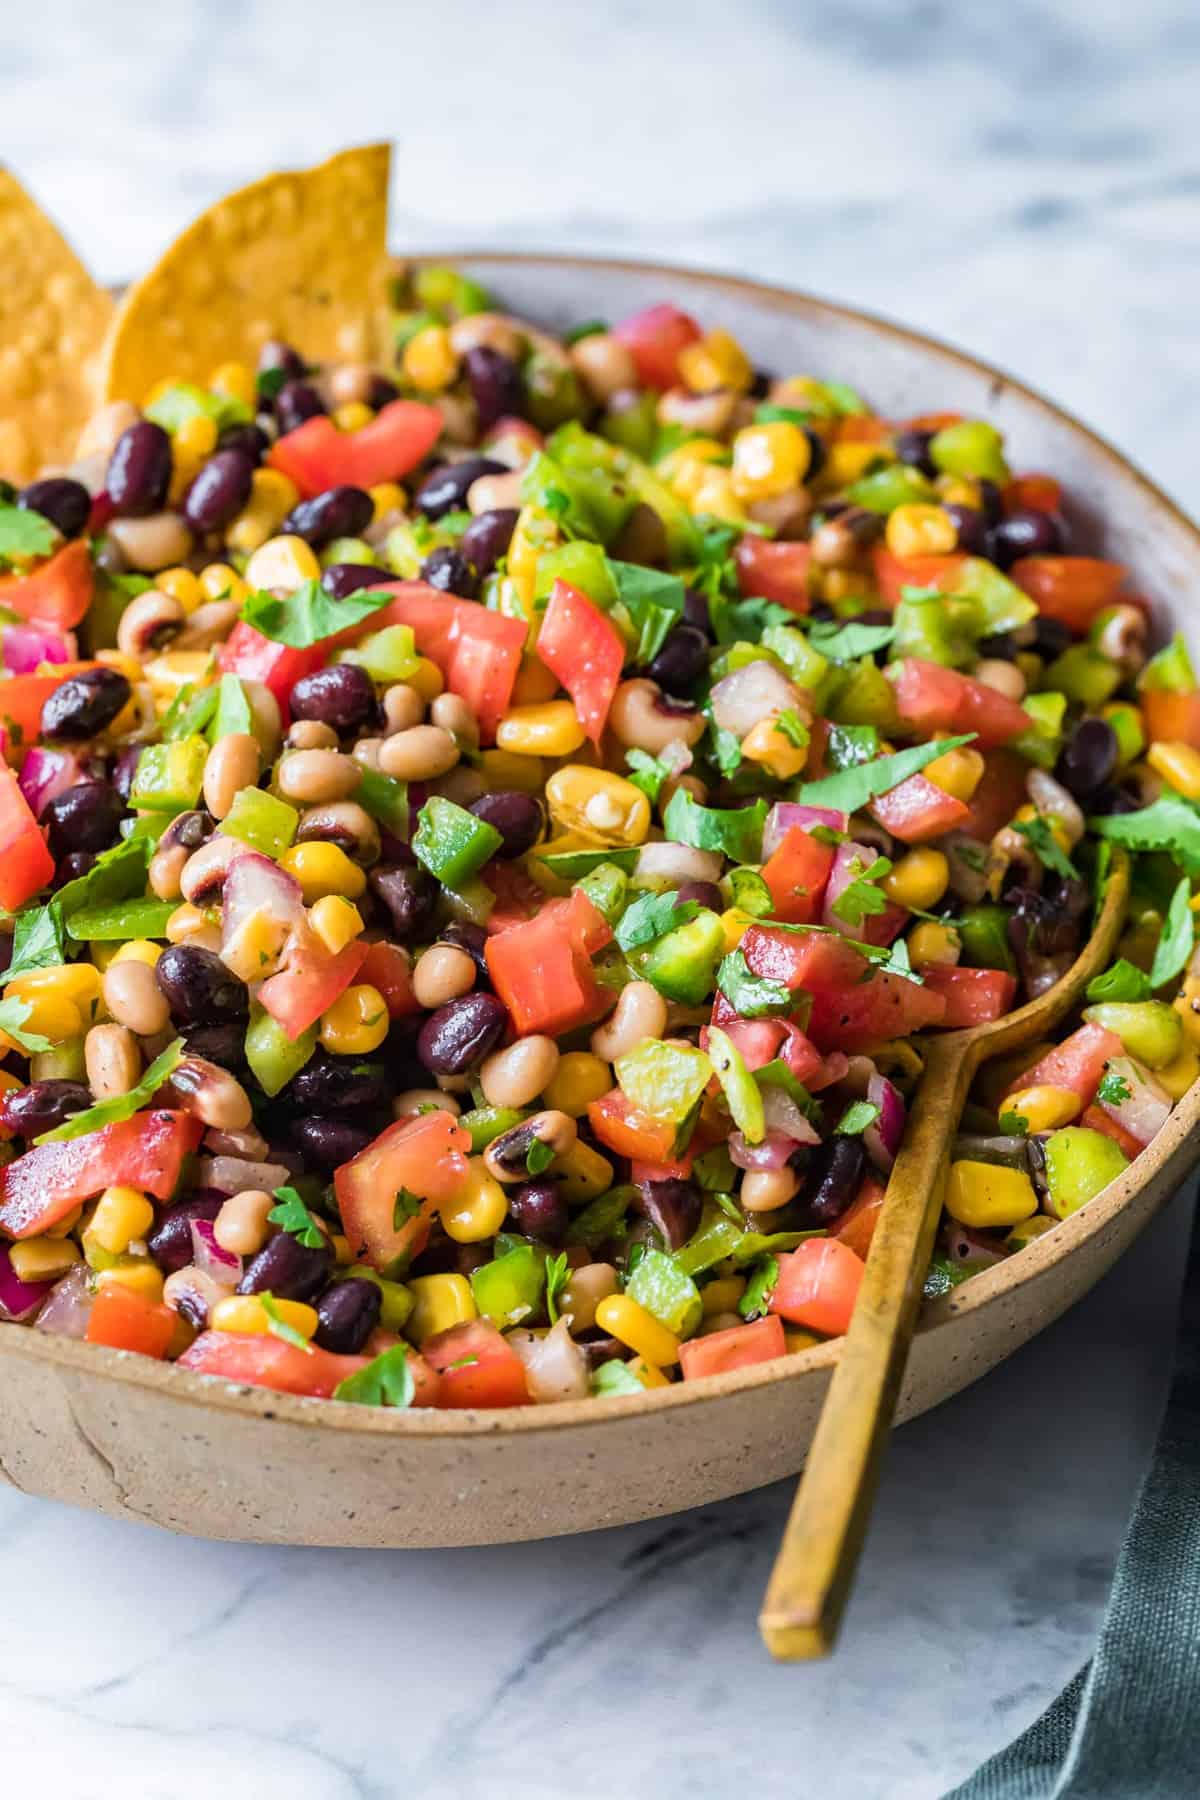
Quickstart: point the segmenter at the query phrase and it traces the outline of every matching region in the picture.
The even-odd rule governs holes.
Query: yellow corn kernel
[[[972,1230],[1015,1225],[1036,1213],[1038,1209],[1037,1196],[1029,1176],[1021,1171],[1010,1167],[966,1160],[951,1163],[946,1196],[946,1209],[951,1217]]]
[[[85,1014],[100,996],[101,984],[99,972],[90,963],[82,962],[53,965],[18,976],[8,984],[5,994],[32,1000],[37,994],[48,993],[61,995],[73,1000]]]
[[[742,393],[752,385],[753,367],[745,352],[732,334],[721,328],[714,328],[699,341],[688,345],[678,356],[678,369],[682,380],[693,393],[707,393],[719,388],[733,389]]]
[[[174,698],[181,687],[202,681],[210,667],[211,653],[207,651],[187,651],[180,650],[166,652],[147,663],[143,671],[144,678],[149,680],[155,697],[170,700]]]
[[[900,858],[884,879],[882,885],[888,898],[897,904],[915,910],[929,910],[943,897],[949,882],[949,864],[944,854],[932,848],[920,847],[910,851]]]
[[[115,649],[101,649],[96,652],[96,660],[105,666],[116,670],[124,675],[132,684],[143,680],[143,667],[137,660]],[[129,710],[128,706],[121,711],[109,729],[118,734]]]
[[[1176,792],[1191,800],[1200,799],[1200,751],[1186,743],[1175,741],[1155,741],[1150,744],[1145,760]]]
[[[565,1199],[572,1204],[582,1203],[598,1197],[612,1186],[614,1178],[614,1168],[607,1158],[578,1138],[569,1149],[556,1158],[551,1167],[551,1172],[560,1185]]]
[[[279,471],[269,467],[261,467],[253,471],[250,496],[242,511],[226,529],[226,542],[232,550],[247,553],[255,551],[270,538],[284,518],[299,501],[299,492],[294,483]]]
[[[1175,1059],[1162,1068],[1155,1071],[1155,1079],[1173,1100],[1180,1100],[1200,1074],[1200,1056],[1191,1044],[1185,1044]]]
[[[387,1035],[390,1021],[386,1003],[377,988],[367,983],[356,983],[347,988],[322,1016],[319,1031],[321,1044],[333,1054],[364,1055],[378,1048]]]
[[[415,671],[407,677],[406,685],[411,686],[427,704],[444,692],[444,679],[438,666],[430,659],[422,656],[418,660],[418,665]]]
[[[29,1015],[22,1022],[22,1031],[38,1034],[57,1044],[80,1036],[86,1028],[79,1006],[65,993],[41,991],[25,996],[30,1008]],[[19,1049],[19,1045],[4,1032],[0,1030],[0,1045],[6,1050]],[[90,1013],[86,1024],[93,1023]]]
[[[934,966],[953,966],[957,964],[961,953],[961,941],[957,932],[952,926],[932,921],[920,921],[909,933],[906,940],[910,958],[915,968]]]
[[[373,505],[373,523],[390,512],[404,510],[407,505],[407,495],[405,489],[395,482],[383,482],[367,490]]]
[[[854,483],[874,468],[891,460],[880,443],[852,440],[839,440],[827,445],[826,456],[819,478],[822,489],[829,492],[839,490]],[[861,590],[861,576],[858,584]]]
[[[1174,1009],[1180,1016],[1186,1038],[1192,1046],[1200,1048],[1200,999],[1181,993],[1172,1003]]]
[[[205,600],[231,599],[241,601],[248,592],[247,583],[229,563],[217,562],[208,565],[199,573],[198,585]],[[159,577],[158,585],[163,585]],[[187,610],[186,603],[181,600]]]
[[[596,1308],[595,1322],[599,1329],[626,1345],[655,1366],[661,1367],[677,1363],[679,1359],[679,1340],[649,1312],[626,1294],[616,1294],[604,1298]]]
[[[1059,1221],[1044,1214],[1038,1214],[1028,1219],[1018,1222],[1007,1235],[1005,1239],[1005,1247],[1013,1251],[1021,1249],[1054,1227]]]
[[[720,916],[720,922],[723,930],[726,954],[737,949],[750,926],[756,922],[754,916],[735,906],[724,911]]]
[[[371,422],[375,415],[374,409],[362,401],[352,401],[335,408],[330,417],[341,432],[351,433],[359,430]]]
[[[646,1389],[666,1387],[671,1385],[669,1377],[660,1369],[641,1356],[635,1356],[626,1363],[626,1368]]]
[[[115,1186],[105,1189],[96,1205],[88,1229],[89,1235],[105,1250],[114,1256],[126,1253],[132,1241],[143,1239],[152,1228],[155,1215],[153,1205],[141,1191],[129,1186]]]
[[[468,1172],[463,1184],[441,1208],[441,1221],[446,1232],[455,1242],[466,1243],[480,1242],[492,1237],[500,1230],[508,1209],[508,1199],[505,1189],[488,1170],[481,1157],[473,1157],[468,1160]]]
[[[730,456],[729,447],[716,438],[699,437],[687,440],[655,463],[655,473],[683,498],[690,501],[692,489],[701,481],[710,466],[727,464]]]
[[[1042,1083],[1010,1094],[1003,1103],[1003,1113],[1017,1114],[1024,1120],[1027,1132],[1032,1135],[1053,1130],[1071,1123],[1083,1110],[1082,1098],[1072,1090]]]
[[[546,784],[545,796],[551,818],[561,830],[579,833],[600,844],[634,846],[644,842],[650,826],[650,804],[647,796],[629,781],[615,774],[572,762],[557,770]]]
[[[12,1245],[8,1254],[13,1272],[20,1281],[29,1282],[56,1280],[80,1261],[79,1246],[71,1239],[42,1236],[27,1239]]]
[[[947,752],[926,765],[923,774],[944,792],[965,803],[971,799],[983,775],[985,764],[982,754],[973,748],[965,747]]]
[[[254,374],[247,364],[232,360],[221,364],[210,375],[208,385],[211,391],[239,401],[253,412],[257,403],[257,386]]]
[[[527,504],[520,509],[507,554],[507,569],[522,611],[527,617],[531,611],[535,591],[538,560],[543,552],[557,545],[562,540],[557,523],[544,509]]]
[[[303,539],[292,533],[271,538],[252,554],[246,566],[246,581],[251,588],[278,588],[292,590],[307,581],[319,579],[321,571],[316,554]]]
[[[536,656],[527,654],[523,656],[512,691],[511,704],[517,706],[540,703],[554,699],[561,689],[557,676]]]
[[[545,765],[533,756],[515,753],[496,748],[482,751],[476,759],[477,772],[486,784],[489,791],[515,787],[523,792],[540,793],[545,782]]]
[[[973,478],[959,475],[943,474],[937,477],[934,484],[943,505],[960,505],[978,510],[982,507],[982,491],[978,482]]]
[[[797,745],[779,727],[774,718],[765,718],[758,721],[741,741],[742,757],[760,766],[775,779],[786,780],[799,775],[807,764],[808,744]]]
[[[614,1087],[612,1072],[609,1063],[590,1052],[570,1051],[561,1056],[554,1074],[543,1093],[547,1108],[563,1112],[574,1118],[582,1117],[590,1102],[600,1098]]]
[[[242,554],[252,553],[269,539],[280,520],[268,517],[252,508],[250,502],[226,529],[226,540],[230,550]]]
[[[164,935],[171,944],[179,944],[215,923],[219,923],[220,915],[215,912],[209,913],[185,901],[167,919]]]
[[[129,940],[118,946],[112,959],[112,963],[135,961],[143,962],[151,966],[157,963],[163,952],[163,946],[150,940],[142,938]],[[93,952],[100,946],[93,946]]]
[[[942,506],[915,503],[901,505],[893,510],[888,518],[885,534],[886,547],[897,557],[912,557],[927,554],[944,554],[953,551],[957,543],[957,529],[953,520]]]
[[[458,359],[452,347],[448,330],[443,325],[431,325],[416,332],[405,345],[401,361],[402,371],[407,380],[420,391],[426,393],[437,393],[450,386],[455,380],[458,370]]]
[[[338,845],[329,842],[311,841],[293,845],[279,858],[280,864],[300,885],[305,903],[310,905],[327,896],[336,895],[356,900],[365,890],[366,878],[362,869],[350,859]]]
[[[744,1277],[732,1276],[711,1280],[700,1290],[704,1316],[709,1317],[726,1312],[735,1311],[747,1285]]]
[[[805,432],[798,426],[785,420],[745,427],[733,439],[732,487],[738,499],[745,502],[758,501],[788,492],[804,481],[811,461],[811,446]]]
[[[126,1257],[111,1266],[96,1271],[96,1285],[116,1284],[127,1287],[156,1303],[162,1300],[165,1277],[162,1271],[147,1257]]]
[[[348,1266],[353,1263],[354,1255],[349,1239],[343,1234],[333,1233],[330,1237],[330,1244],[334,1252],[336,1262],[338,1266]]]
[[[512,708],[499,723],[496,736],[498,748],[530,756],[560,757],[572,754],[584,744],[586,734],[570,701],[560,700]]]
[[[413,1278],[406,1284],[413,1297],[414,1305],[404,1327],[406,1335],[419,1347],[430,1338],[456,1325],[474,1320],[478,1316],[470,1284],[464,1276],[454,1273],[441,1273]]]
[[[332,955],[336,955],[363,932],[365,924],[359,911],[352,901],[340,894],[330,894],[320,898],[311,906],[308,916],[311,927]]]
[[[200,581],[190,569],[178,566],[160,572],[154,578],[154,585],[160,591],[168,594],[177,601],[186,613],[190,614],[202,603],[205,597]]]
[[[733,524],[744,524],[746,517],[744,506],[735,488],[732,470],[720,467],[710,467],[696,486],[688,502],[690,510],[697,515],[705,514]]]
[[[274,1325],[281,1324],[298,1333],[307,1340],[312,1338],[319,1322],[316,1310],[307,1304],[293,1300],[272,1298],[273,1319],[264,1304],[262,1295],[230,1295],[216,1302],[210,1311],[209,1326],[213,1329],[245,1334],[265,1335],[271,1333]]]
[[[814,1347],[824,1340],[812,1333],[785,1326],[784,1331],[785,1344],[788,1353],[799,1353]]]
[[[202,461],[212,454],[217,445],[218,431],[216,420],[203,413],[197,413],[183,421],[172,435],[172,445],[176,456],[180,455],[193,460]]]

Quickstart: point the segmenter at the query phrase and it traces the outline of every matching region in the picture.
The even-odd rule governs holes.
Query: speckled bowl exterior
[[[390,1413],[232,1386],[135,1356],[0,1324],[0,1474],[21,1490],[206,1537],[299,1544],[399,1547],[497,1543],[617,1525],[714,1501],[794,1473],[802,1465],[839,1349],[836,1341],[782,1361],[637,1396],[494,1413]],[[1050,471],[1064,480],[1076,519],[1097,552],[1129,564],[1166,629],[1180,627],[1200,650],[1188,600],[1200,586],[1200,531],[1113,449],[1052,405],[1002,373],[917,334],[803,295],[728,278],[640,265],[570,259],[465,255],[457,264],[496,290],[506,308],[563,328],[582,317],[614,317],[666,297],[733,331],[763,367],[847,379],[890,416],[944,408],[989,416],[1004,430],[1015,467]],[[1066,1310],[1106,1272],[1200,1160],[1200,1084],[1181,1102],[1152,1146],[1097,1200],[1016,1256],[984,1272],[924,1312],[903,1386],[898,1417],[913,1417],[975,1381]]]

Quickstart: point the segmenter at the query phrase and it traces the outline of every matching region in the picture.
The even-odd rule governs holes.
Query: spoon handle
[[[941,1209],[950,1146],[975,1068],[974,1045],[933,1040],[905,1141],[897,1157],[871,1245],[858,1298],[771,1577],[759,1623],[764,1642],[777,1659],[800,1660],[824,1656],[832,1650],[866,1532]]]

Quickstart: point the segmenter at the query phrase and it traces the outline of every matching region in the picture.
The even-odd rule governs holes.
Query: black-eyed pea
[[[231,810],[236,796],[242,789],[256,786],[260,770],[260,754],[258,740],[250,733],[228,733],[218,739],[209,752],[203,773],[203,795],[206,808],[214,819],[223,820]]]
[[[240,1082],[226,1070],[200,1057],[187,1056],[175,1068],[164,1091],[173,1094],[175,1104],[199,1117],[205,1125],[223,1131],[242,1131],[250,1125],[253,1115],[250,1101]]]
[[[288,748],[294,750],[337,749],[338,737],[333,728],[321,721],[303,719],[294,721],[290,727],[287,736]]]
[[[333,749],[289,751],[281,760],[275,774],[280,793],[288,800],[307,806],[348,798],[358,787],[361,779],[361,766],[351,757]]]
[[[125,1026],[114,1022],[93,1026],[87,1033],[84,1043],[84,1061],[87,1080],[94,1099],[98,1101],[115,1098],[130,1092],[136,1085],[142,1074],[142,1056],[135,1035]]]
[[[461,1114],[461,1105],[452,1093],[437,1088],[407,1090],[395,1096],[392,1102],[392,1115],[395,1120],[418,1116],[431,1109],[443,1110],[455,1117]]]
[[[451,692],[443,692],[432,701],[429,714],[431,723],[449,732],[461,748],[476,749],[480,740],[478,722],[471,708],[462,697]]]
[[[199,907],[213,904],[218,900],[230,867],[239,857],[248,853],[250,847],[239,840],[218,834],[202,845],[188,856],[180,875],[180,890],[184,900]]]
[[[470,349],[482,347],[495,350],[516,362],[523,355],[526,343],[525,335],[512,320],[500,314],[489,312],[469,314],[457,320],[450,326],[448,335],[450,346],[456,357],[462,358]]]
[[[209,649],[225,640],[236,624],[241,608],[241,601],[231,599],[211,601],[198,607],[189,615],[185,629],[179,635],[175,648],[192,651]]]
[[[170,1009],[166,998],[158,984],[153,966],[139,960],[130,959],[112,962],[104,975],[102,985],[105,1004],[114,1022],[143,1038],[152,1037],[166,1029],[170,1021]]]
[[[637,366],[630,351],[624,343],[607,331],[586,335],[570,348],[569,354],[572,365],[597,403],[604,405],[618,393],[638,387]]]
[[[425,700],[417,689],[406,683],[394,683],[385,690],[382,701],[388,735],[421,725],[425,716]]]
[[[592,1033],[591,1048],[595,1055],[610,1063],[634,1050],[639,1044],[649,1039],[661,1039],[666,1029],[668,1013],[667,1002],[649,982],[633,981],[622,988],[614,1013]]]
[[[386,774],[398,780],[411,781],[431,780],[450,771],[460,761],[460,751],[450,733],[437,725],[421,725],[387,736],[380,749],[380,768]]]
[[[536,1034],[521,1038],[511,1045],[495,1052],[481,1063],[479,1077],[485,1099],[490,1106],[519,1109],[531,1104],[550,1085],[558,1066],[560,1053],[554,1038]]]
[[[186,561],[191,552],[193,541],[191,532],[182,516],[172,511],[162,511],[142,517],[124,517],[111,519],[106,528],[108,536],[117,544],[130,568],[141,572],[154,573]]]
[[[191,854],[184,845],[178,844],[157,850],[149,862],[148,877],[151,890],[160,900],[178,900],[181,896],[181,878],[183,870]]]
[[[474,960],[466,951],[452,944],[435,943],[417,960],[412,977],[413,992],[422,1007],[432,1011],[449,1001],[468,993],[474,986],[477,971]]]
[[[180,602],[171,594],[152,589],[134,597],[123,610],[117,630],[117,647],[123,654],[141,662],[162,650],[182,632],[187,616]]]
[[[622,682],[616,690],[609,716],[609,724],[617,740],[626,748],[640,748],[657,755],[666,749],[669,744],[681,740],[689,746],[696,744],[706,729],[706,719],[699,709],[687,703],[666,698],[656,683],[642,676]]]
[[[261,1189],[247,1189],[229,1197],[222,1206],[214,1222],[214,1236],[218,1245],[231,1254],[246,1257],[255,1255],[265,1244],[272,1233],[268,1216],[275,1204],[273,1196]]]
[[[530,1177],[529,1156],[535,1145],[545,1146],[553,1158],[563,1155],[577,1143],[578,1133],[576,1121],[562,1112],[547,1110],[536,1114],[495,1138],[485,1150],[483,1160],[490,1173],[503,1184],[525,1183]]]
[[[522,501],[523,473],[517,469],[508,474],[480,476],[471,486],[467,494],[467,507],[474,516],[502,509],[520,508]]]
[[[351,754],[360,767],[372,770],[380,770],[380,752],[384,740],[380,737],[371,736],[358,739],[353,746]]]

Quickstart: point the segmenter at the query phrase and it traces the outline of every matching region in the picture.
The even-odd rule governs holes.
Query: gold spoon
[[[1074,964],[1048,991],[1003,1019],[929,1038],[921,1082],[872,1240],[860,1291],[768,1586],[758,1624],[766,1646],[780,1660],[802,1660],[828,1655],[834,1644],[863,1543],[942,1207],[950,1147],[973,1077],[986,1059],[1020,1049],[1042,1036],[1074,1007],[1087,984],[1110,962],[1127,908],[1130,872],[1128,856],[1115,851],[1095,929]]]

